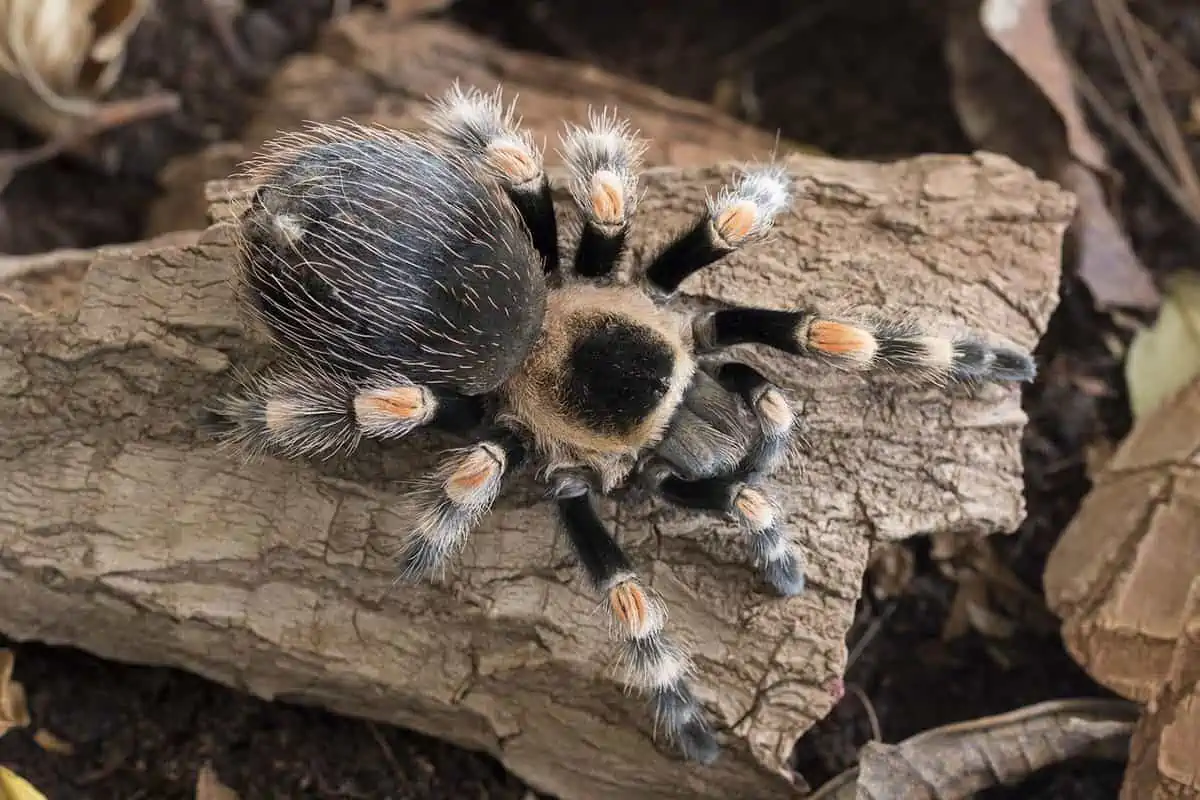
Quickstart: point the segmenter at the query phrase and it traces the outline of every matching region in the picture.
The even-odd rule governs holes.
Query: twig
[[[881,613],[874,618],[868,628],[855,644],[847,658],[846,672],[848,672],[870,643],[881,631],[885,622],[895,611],[899,605],[898,601],[892,599]]]
[[[1131,14],[1131,19],[1144,40],[1159,50],[1182,75],[1185,83],[1194,88],[1200,89],[1200,69],[1190,63],[1185,55],[1149,25]]]
[[[1186,145],[1170,111],[1141,37],[1123,0],[1093,0],[1093,6],[1121,71],[1157,143],[1172,166],[1179,193],[1185,200],[1186,206],[1195,214],[1200,215],[1200,181],[1190,160]]]
[[[404,774],[393,751],[380,731],[377,724],[372,721],[368,721],[368,727],[387,761],[392,769],[395,777],[398,782],[403,782]]]
[[[823,2],[801,4],[793,15],[768,29],[739,47],[723,55],[719,60],[721,72],[727,74],[744,66],[747,62],[764,54],[787,41],[798,32],[816,23],[832,9],[832,3],[827,0]]]
[[[854,683],[847,683],[846,688],[855,695],[863,706],[868,718],[869,724],[872,731],[872,741],[883,741],[880,722],[873,704],[862,688]]]
[[[1200,209],[1193,208],[1188,197],[1182,192],[1170,170],[1128,120],[1115,110],[1077,64],[1067,57],[1073,73],[1075,84],[1081,96],[1095,112],[1098,118],[1120,137],[1143,164],[1152,178],[1190,220],[1200,226]]]
[[[91,116],[79,122],[75,128],[52,138],[37,146],[26,150],[0,153],[0,191],[4,188],[18,171],[53,159],[105,131],[150,118],[173,112],[179,108],[180,101],[175,93],[161,92],[129,100],[115,101],[99,105]]]

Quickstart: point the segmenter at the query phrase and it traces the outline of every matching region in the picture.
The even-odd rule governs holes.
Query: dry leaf
[[[1168,279],[1165,298],[1157,319],[1153,325],[1138,332],[1132,341],[1125,364],[1125,375],[1133,418],[1139,419],[1152,412],[1166,399],[1180,390],[1200,373],[1200,272],[1181,272]]]
[[[127,42],[148,11],[151,0],[0,0],[0,68],[6,75],[0,90],[0,105],[5,111],[49,138],[60,136],[79,117],[89,117],[95,112],[98,98],[114,85],[123,67]]]
[[[1050,701],[1003,714],[925,731],[895,745],[871,741],[860,750],[860,765],[838,776],[811,795],[810,800],[963,800],[998,784],[1013,785],[1041,769],[1071,758],[1083,757],[1125,760],[1139,707],[1131,702],[1095,699]]]
[[[31,720],[26,703],[24,688],[20,683],[12,680],[15,658],[11,650],[3,649],[0,653],[0,736],[15,728],[22,728],[28,726]]]
[[[44,728],[40,728],[33,734],[33,739],[40,747],[48,752],[64,755],[69,755],[74,752],[74,748],[71,743],[62,739]]]
[[[1024,584],[996,553],[991,540],[967,534],[951,532],[931,536],[931,553],[940,573],[957,583],[956,593],[942,630],[942,641],[950,641],[973,630],[990,640],[1010,639],[1019,629],[1049,633],[1057,630],[1058,620],[1046,607],[1041,595]]]
[[[195,794],[195,800],[239,800],[239,795],[230,788],[222,783],[211,764],[207,762],[200,768],[197,780]]]
[[[912,551],[899,542],[886,542],[878,545],[873,549],[867,569],[873,595],[880,600],[893,598],[902,595],[915,574],[915,557]]]
[[[1154,310],[1160,301],[1159,291],[1110,212],[1100,178],[1111,178],[1106,153],[1086,124],[1074,90],[1072,74],[1058,44],[1050,20],[1046,0],[951,0],[945,45],[956,109],[965,132],[982,148],[1008,155],[1046,178],[1058,181],[1077,195],[1078,209],[1071,230],[1075,270],[1102,311],[1118,308]]]
[[[46,796],[25,779],[6,767],[0,766],[0,800],[47,800]]]

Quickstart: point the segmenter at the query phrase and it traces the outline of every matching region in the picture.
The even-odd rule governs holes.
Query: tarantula
[[[542,153],[501,96],[456,85],[430,105],[424,130],[408,132],[341,122],[283,134],[251,161],[248,173],[259,187],[239,217],[235,284],[242,305],[284,355],[282,366],[258,374],[213,408],[225,441],[250,451],[312,457],[352,451],[363,438],[394,439],[425,427],[449,430],[467,438],[413,494],[414,524],[401,552],[401,575],[412,580],[445,567],[517,469],[534,464],[577,559],[615,623],[627,684],[649,695],[657,721],[686,758],[709,764],[719,752],[716,737],[691,687],[689,655],[665,634],[666,608],[639,580],[636,568],[594,510],[594,496],[637,482],[672,504],[736,521],[746,536],[748,556],[775,593],[793,596],[804,589],[804,560],[764,482],[786,454],[796,416],[780,389],[749,364],[703,357],[734,345],[751,342],[853,371],[887,368],[937,382],[1029,381],[1036,371],[1031,357],[968,332],[945,337],[902,318],[829,316],[816,309],[775,310],[742,306],[694,314],[671,304],[678,288],[691,274],[763,237],[791,201],[788,173],[775,162],[750,168],[708,201],[705,211],[628,281],[617,278],[636,210],[643,141],[615,114],[590,112],[587,126],[567,126],[562,149],[581,226],[569,273],[560,262],[558,226]]]

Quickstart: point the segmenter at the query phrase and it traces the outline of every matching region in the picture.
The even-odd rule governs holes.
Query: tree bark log
[[[1191,582],[1183,614],[1177,645],[1157,694],[1145,710],[1133,736],[1129,765],[1119,800],[1200,800],[1200,707],[1200,576]]]
[[[429,469],[450,439],[421,436],[390,446],[368,445],[348,460],[319,464],[264,459],[247,464],[217,449],[196,431],[202,406],[232,383],[231,367],[260,366],[271,354],[242,334],[227,281],[232,256],[217,183],[212,227],[139,244],[66,255],[61,272],[79,281],[56,305],[44,299],[45,269],[0,287],[0,630],[10,637],[78,646],[109,659],[180,667],[248,692],[400,725],[489,752],[534,787],[562,798],[786,797],[800,794],[786,766],[795,740],[828,712],[845,665],[845,644],[871,542],[949,530],[985,533],[1015,529],[1023,514],[1020,437],[1025,419],[1018,389],[940,392],[832,373],[764,350],[744,354],[788,390],[802,412],[807,448],[778,474],[779,493],[809,560],[809,590],[788,601],[762,594],[731,525],[638,500],[607,503],[606,519],[671,611],[671,630],[696,656],[698,690],[722,732],[726,752],[708,769],[685,764],[652,744],[652,723],[638,697],[624,695],[610,668],[607,629],[531,481],[518,479],[475,533],[445,582],[389,591],[395,572],[389,556],[408,522],[391,511],[406,482]],[[972,157],[930,156],[884,165],[790,155],[799,197],[772,239],[694,276],[683,286],[684,301],[699,306],[736,302],[774,306],[862,304],[970,325],[1033,348],[1057,301],[1061,240],[1074,208],[1071,196],[1004,158],[981,154]],[[649,169],[630,254],[635,264],[685,224],[732,168]]]

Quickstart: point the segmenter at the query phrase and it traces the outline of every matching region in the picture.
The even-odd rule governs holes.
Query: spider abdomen
[[[348,125],[320,126],[309,135],[293,135],[258,163],[259,188],[241,220],[239,287],[253,315],[261,321],[284,350],[361,377],[391,368],[415,382],[474,394],[495,390],[525,357],[541,326],[546,293],[541,261],[514,205],[452,152],[414,136]]]

